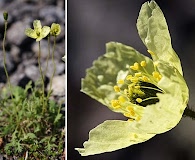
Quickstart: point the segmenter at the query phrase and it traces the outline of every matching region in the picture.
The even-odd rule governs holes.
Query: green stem
[[[183,115],[183,117],[189,117],[193,119],[194,121],[195,119],[195,111],[192,110],[189,106],[188,104],[187,107],[184,112]]]
[[[7,20],[3,21],[5,22],[5,28],[3,42],[3,64],[5,72],[7,79],[8,85],[10,89],[11,94],[10,92],[10,94],[12,99],[13,99],[12,90],[12,89],[9,76],[7,71],[6,64],[6,58],[5,43],[6,38],[7,24]]]
[[[46,62],[46,68],[44,74],[44,78],[45,78],[48,67],[48,63],[50,56],[50,35],[48,35],[48,54]]]
[[[56,70],[56,65],[54,59],[54,53],[56,45],[56,35],[54,38],[54,42],[52,52],[52,59],[53,67],[54,67],[52,76],[50,80],[49,92],[48,93],[47,98],[49,98],[50,94],[51,96],[52,88],[52,84],[53,80]]]
[[[38,60],[39,71],[41,76],[42,84],[42,94],[43,108],[42,112],[43,114],[46,108],[45,107],[45,103],[44,94],[45,90],[44,77],[42,69],[40,60],[41,56],[41,51],[40,40],[39,43],[39,47]]]

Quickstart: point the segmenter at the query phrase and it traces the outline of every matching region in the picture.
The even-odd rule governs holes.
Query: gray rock
[[[10,54],[10,52],[6,52],[6,66],[8,73],[14,69],[15,65],[13,62],[12,57]],[[4,58],[3,51],[0,51],[0,67],[4,68],[3,67],[3,62]]]
[[[42,60],[46,60],[49,53],[48,48],[48,44],[47,40],[43,39],[43,41],[42,39],[40,43],[41,45],[41,58]],[[37,42],[34,42],[32,46],[32,50],[34,53],[36,58],[37,56],[38,58],[39,50],[39,46]],[[52,49],[50,46],[50,51],[52,51]]]
[[[55,76],[53,79],[51,88],[53,92],[52,91],[52,96],[64,96],[65,94],[65,75],[61,75],[59,76]],[[49,90],[50,86],[50,84],[47,85],[47,90]]]
[[[57,61],[59,60],[54,60],[54,61],[56,65],[55,77],[57,75],[63,74],[65,69],[65,64],[62,62]],[[46,71],[46,75],[49,79],[51,77],[53,73],[54,67],[52,60],[50,59],[48,62],[47,73]],[[42,67],[45,72],[47,64],[47,63],[45,60],[42,66]]]
[[[25,22],[19,21],[15,23],[8,29],[7,34],[7,42],[11,44],[14,44],[18,46],[22,44],[22,43],[26,37],[26,35],[24,33],[26,28],[27,28],[26,24],[23,23]]]
[[[40,74],[39,69],[37,66],[33,65],[30,65],[26,66],[24,71],[25,75],[31,79],[31,80],[36,81],[40,78]]]
[[[65,18],[64,14],[65,16],[65,12],[62,8],[55,6],[53,6],[49,5],[51,6],[46,6],[40,10],[39,14],[40,18],[45,20],[45,22],[47,25],[51,25],[53,22],[56,23],[64,23]]]
[[[13,59],[13,61],[17,63],[21,61],[20,54],[19,56],[20,50],[20,48],[15,45],[11,45],[11,48],[10,53]]]
[[[15,74],[10,75],[10,81],[12,85],[18,85],[20,80],[25,77],[24,71],[24,67],[21,63],[21,65],[18,65],[17,70],[13,73]]]

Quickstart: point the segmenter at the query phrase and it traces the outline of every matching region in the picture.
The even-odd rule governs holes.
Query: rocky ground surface
[[[39,0],[18,0],[14,1],[8,0],[1,0],[0,5],[0,52],[0,83],[6,83],[6,78],[3,67],[3,59],[2,44],[4,29],[4,24],[3,13],[5,10],[9,13],[8,20],[8,27],[6,41],[7,65],[8,72],[10,76],[11,83],[14,85],[26,86],[24,85],[30,80],[35,81],[40,78],[40,76],[37,62],[38,48],[38,44],[35,40],[30,38],[26,36],[24,32],[26,28],[31,27],[32,29],[33,20],[37,19],[40,20],[43,26],[45,25],[50,26],[53,22],[61,24],[61,34],[57,38],[56,50],[55,53],[56,71],[52,87],[54,91],[52,96],[60,96],[63,98],[65,91],[64,83],[65,79],[65,64],[61,59],[65,53],[64,30],[65,19],[64,2],[63,0],[45,0],[47,1]],[[46,65],[46,60],[48,53],[48,46],[47,39],[43,39],[41,42],[41,62],[43,70],[45,69]],[[49,83],[50,78],[52,74],[53,70],[52,59],[49,60],[48,70],[46,75]]]
[[[65,25],[65,21],[64,0],[2,0],[0,2],[0,85],[4,86],[6,82],[6,78],[3,66],[3,54],[2,43],[4,31],[4,25],[3,12],[7,11],[9,15],[8,18],[8,27],[6,41],[7,65],[8,72],[10,76],[10,80],[12,85],[16,85],[25,86],[30,80],[35,81],[40,78],[37,60],[38,50],[38,44],[35,40],[30,38],[26,36],[24,32],[26,28],[31,27],[32,29],[33,20],[41,20],[42,25],[51,26],[52,23],[59,23],[61,27],[61,34],[57,38],[55,54],[54,58],[56,63],[56,72],[54,77],[52,86],[53,92],[52,97],[58,101],[64,101],[65,93],[65,65],[61,58],[64,56],[65,50],[65,31],[64,27]],[[46,65],[46,60],[48,52],[47,39],[43,39],[41,42],[41,62],[43,70],[45,69]],[[51,60],[49,60],[48,70],[46,75],[47,79],[47,86],[53,71],[53,66]],[[0,157],[0,160],[4,158]]]

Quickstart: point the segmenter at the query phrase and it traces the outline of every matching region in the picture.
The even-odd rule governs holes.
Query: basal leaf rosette
[[[84,148],[76,148],[82,156],[84,156],[108,152],[123,148],[146,141],[156,135],[170,130],[178,124],[187,105],[189,97],[188,88],[183,77],[182,68],[178,57],[172,48],[171,41],[167,25],[161,10],[154,1],[144,3],[141,9],[137,24],[138,32],[152,57],[152,59],[149,58],[140,53],[133,48],[117,42],[111,42],[106,45],[106,53],[93,63],[93,66],[87,70],[86,77],[82,81],[82,91],[106,106],[113,111],[123,114],[127,119],[126,121],[118,120],[107,120],[90,131],[89,136],[89,140],[84,143]],[[162,21],[158,20],[158,15],[162,17]],[[159,39],[156,37],[166,36]],[[164,42],[165,48],[161,46]]]

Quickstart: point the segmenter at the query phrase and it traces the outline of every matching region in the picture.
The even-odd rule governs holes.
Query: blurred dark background
[[[141,5],[146,1],[142,0],[137,0],[133,1],[129,0],[84,0],[80,1],[76,0],[70,0],[68,3],[68,38],[67,36],[68,44],[68,71],[67,75],[68,79],[68,101],[67,105],[68,115],[68,152],[67,154],[68,160],[123,160],[127,159],[136,160],[195,160],[195,122],[188,118],[183,118],[179,124],[173,129],[166,133],[158,135],[144,143],[131,146],[130,147],[113,152],[87,157],[82,157],[73,149],[76,147],[82,147],[83,142],[88,139],[88,132],[99,124],[108,119],[121,119],[124,117],[119,114],[112,112],[106,107],[80,92],[81,82],[81,78],[85,77],[85,69],[91,67],[93,61],[99,56],[105,53],[105,43],[112,41],[120,42],[135,48],[143,54],[147,54],[145,48],[138,35],[136,27],[136,22]],[[193,107],[195,103],[194,95],[195,93],[195,78],[194,74],[195,64],[195,6],[195,0],[187,0],[183,1],[179,0],[162,0],[164,1],[156,0],[165,15],[169,28],[172,39],[172,43],[173,47],[181,59],[185,78],[190,89],[190,106]]]

